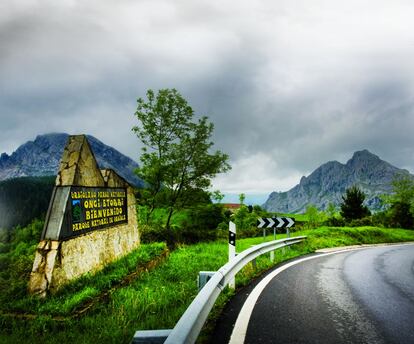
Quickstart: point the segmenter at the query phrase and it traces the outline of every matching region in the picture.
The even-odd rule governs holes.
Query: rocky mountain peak
[[[26,142],[22,145],[14,152],[10,156],[5,153],[1,154],[0,159],[0,180],[26,176],[37,176],[56,175],[65,145],[69,135],[66,133],[50,133],[43,135],[38,135],[35,140]],[[132,184],[138,186],[142,186],[143,182],[134,174],[134,170],[138,167],[137,163],[113,148],[105,144],[91,135],[87,135],[90,144],[97,161],[100,168],[110,168],[114,170]]]
[[[386,162],[381,160],[377,155],[373,154],[367,150],[366,149],[364,150],[355,152],[352,157],[346,164],[347,165],[352,168],[352,167],[373,166],[377,164],[387,163]]]
[[[380,158],[376,155],[372,153],[368,150],[366,149],[362,149],[364,150],[354,152],[352,158],[349,160],[366,160],[371,159],[380,160]]]
[[[328,204],[332,203],[338,206],[341,202],[345,190],[353,185],[358,185],[366,194],[366,204],[373,209],[379,207],[379,196],[391,192],[391,182],[396,173],[408,173],[407,171],[398,168],[382,160],[376,155],[365,149],[354,153],[352,157],[346,164],[342,164],[336,161],[331,161],[320,166],[307,177],[302,177],[299,184],[287,192],[271,193],[268,199],[264,205],[264,208],[270,211],[292,213],[305,211],[307,205],[312,204],[323,210],[327,208]]]

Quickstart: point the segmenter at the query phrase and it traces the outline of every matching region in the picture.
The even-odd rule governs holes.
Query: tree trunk
[[[146,220],[146,224],[148,225],[152,214],[154,212],[155,208],[154,204],[152,204],[148,213],[147,216]]]
[[[166,224],[166,229],[169,230],[170,230],[170,224],[174,210],[172,207],[170,207],[168,216]]]
[[[170,250],[175,248],[176,241],[174,237],[174,234],[171,228],[170,229],[170,224],[174,210],[172,207],[170,207],[168,216],[166,224],[166,234],[167,246],[168,246]]]

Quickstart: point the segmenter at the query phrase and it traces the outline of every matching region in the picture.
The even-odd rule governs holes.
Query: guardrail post
[[[255,257],[252,261],[252,266],[255,271],[257,268],[256,258]]]
[[[274,251],[271,251],[270,254],[270,261],[273,262],[274,262],[274,258],[275,256]],[[276,240],[276,229],[277,228],[273,227],[274,240]]]
[[[200,291],[204,286],[211,278],[215,273],[215,271],[200,271],[197,279],[198,291]]]
[[[229,246],[228,244],[229,250],[229,262],[233,260],[236,256],[236,225],[231,220],[229,223]],[[234,278],[229,281],[229,282],[228,286],[233,289],[235,289],[235,278]]]
[[[288,226],[286,229],[286,238],[290,238],[290,231]],[[283,254],[287,253],[286,252],[286,247],[284,247],[283,250]],[[290,250],[291,249],[290,246],[287,246],[287,250]]]

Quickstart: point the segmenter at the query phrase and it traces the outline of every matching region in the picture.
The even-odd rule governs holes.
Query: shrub
[[[375,213],[371,216],[372,225],[378,227],[390,227],[390,218],[389,211],[383,211]]]
[[[345,226],[345,222],[343,218],[333,216],[335,217],[331,217],[326,220],[325,219],[324,225],[328,226],[337,227],[341,227]]]
[[[367,217],[352,220],[349,224],[349,226],[354,227],[371,226],[373,225],[371,217],[367,216]]]
[[[188,219],[188,227],[193,227],[191,228],[206,230],[204,229],[211,230],[216,229],[217,227],[225,218],[223,206],[220,204],[209,204],[195,207],[190,209]]]
[[[411,205],[406,202],[396,201],[398,202],[393,203],[390,209],[390,225],[393,227],[399,227],[407,229],[414,229],[414,219],[413,215],[411,211]]]
[[[155,224],[151,225],[140,225],[141,241],[143,243],[159,242],[163,242],[167,241],[167,231],[159,225]],[[170,231],[173,232],[174,234],[174,231]]]
[[[166,230],[163,226],[161,221],[153,221],[151,225],[145,225],[141,224],[141,241],[145,243],[167,241],[167,242],[194,243],[205,241],[215,240],[219,234],[218,228],[220,224],[225,222],[225,216],[222,204],[208,204],[206,205],[199,205],[185,210],[176,225],[170,230]],[[220,228],[224,227],[222,224]]]

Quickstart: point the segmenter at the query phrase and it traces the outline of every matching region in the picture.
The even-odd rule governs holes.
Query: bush
[[[311,229],[319,227],[324,221],[326,218],[326,216],[324,212],[320,212],[313,204],[309,204],[306,208],[305,214],[308,220],[305,224],[305,228]]]
[[[411,207],[410,203],[397,201],[397,202],[393,203],[390,209],[390,225],[393,227],[398,227],[408,229],[414,229],[414,218],[411,212]]]
[[[159,225],[154,224],[152,225],[142,225],[141,223],[140,227],[140,231],[141,237],[140,236],[141,243],[163,242],[167,242],[166,230]]]
[[[390,218],[389,211],[382,211],[376,213],[371,216],[372,225],[378,227],[390,227]]]
[[[191,208],[189,211],[187,219],[183,222],[183,227],[180,231],[180,241],[186,243],[194,243],[202,241],[207,241],[216,240],[218,232],[217,227],[225,220],[224,207],[220,204],[209,204],[207,205],[202,205]]]
[[[414,219],[412,214],[410,210],[410,205],[398,202],[395,202],[390,208],[384,211],[375,214],[371,216],[371,221],[373,226],[376,226],[392,228],[414,229]]]
[[[188,219],[187,226],[195,229],[208,230],[215,230],[217,227],[225,218],[223,206],[220,204],[209,204],[195,207],[190,209]]]
[[[341,227],[345,226],[345,222],[343,218],[334,216],[327,219],[324,223],[324,225],[328,226],[337,227]]]
[[[371,217],[367,216],[367,217],[352,220],[349,224],[349,226],[354,227],[371,226],[373,225]]]
[[[262,229],[260,229],[254,226],[250,226],[252,227],[242,228],[237,228],[237,238],[244,238],[259,237],[263,235]],[[273,234],[273,229],[267,229],[267,232],[265,233],[269,234],[271,230]]]
[[[162,226],[161,221],[157,222],[153,221],[152,225],[141,225],[141,241],[145,243],[167,241],[167,242],[194,243],[205,241],[215,240],[221,232],[218,227],[222,228],[226,218],[221,204],[209,204],[205,205],[201,205],[185,210],[185,216],[182,216],[181,220],[178,226],[174,226],[172,230],[167,230]]]

